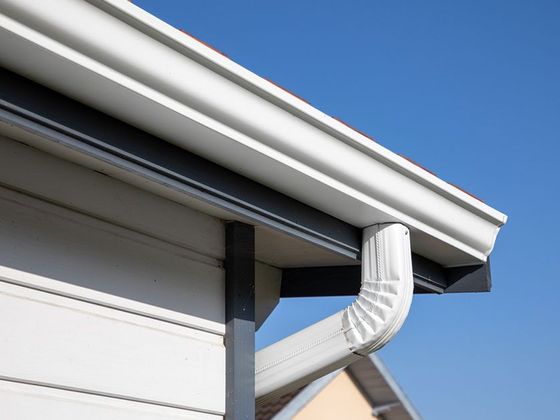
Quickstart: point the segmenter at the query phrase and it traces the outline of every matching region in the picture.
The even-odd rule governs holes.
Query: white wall
[[[133,419],[220,418],[225,408],[225,378],[224,317],[223,224],[218,220],[9,140],[0,138],[0,227],[0,418],[21,419],[53,418],[60,419]]]

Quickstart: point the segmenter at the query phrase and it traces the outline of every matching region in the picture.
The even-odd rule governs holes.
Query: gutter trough
[[[0,65],[205,158],[361,229],[379,223],[402,223],[410,229],[412,251],[447,267],[485,262],[493,247],[497,233],[506,220],[505,215],[376,143],[364,135],[316,109],[127,1],[121,0],[63,0],[38,2],[34,0],[0,0]]]

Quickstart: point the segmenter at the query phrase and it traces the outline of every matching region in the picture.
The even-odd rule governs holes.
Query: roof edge
[[[444,265],[462,265],[485,260],[492,250],[498,230],[506,222],[506,216],[370,140],[361,134],[310,106],[195,40],[124,0],[61,0],[53,6],[30,0],[7,0],[2,3],[0,21],[7,47],[0,53],[0,62],[15,71],[226,167],[358,227],[384,222],[402,222],[411,228],[415,251]],[[136,52],[141,51],[151,58],[147,60]],[[191,83],[183,83],[186,73]],[[91,25],[100,30],[91,32]]]
[[[180,36],[186,32],[170,25],[127,0],[86,0],[142,31],[153,36],[166,45],[179,51],[232,81],[241,84],[255,94],[272,100],[287,111],[296,114],[310,123],[334,135],[340,140],[359,149],[377,159],[381,159],[393,167],[406,173],[454,198],[495,219],[502,224],[507,223],[507,216],[483,202],[475,196],[455,185],[445,181],[405,156],[396,153],[373,141],[371,137],[334,116],[327,115],[297,95],[269,80],[256,74],[237,63],[223,53],[204,42],[187,33],[188,37]]]

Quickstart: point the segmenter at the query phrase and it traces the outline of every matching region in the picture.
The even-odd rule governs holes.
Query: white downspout
[[[261,404],[269,400],[301,387],[324,375],[347,365],[360,358],[381,348],[399,331],[409,311],[413,290],[413,280],[409,230],[403,225],[398,223],[373,225],[364,229],[362,244],[362,283],[360,292],[356,300],[347,308],[256,353],[256,394],[257,404]]]

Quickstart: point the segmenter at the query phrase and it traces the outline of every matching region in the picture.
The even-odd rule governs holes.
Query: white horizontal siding
[[[60,419],[220,419],[225,411],[225,304],[223,259],[224,245],[224,224],[217,219],[0,137],[0,303],[0,418],[19,419],[53,418]]]
[[[11,281],[87,300],[221,334],[225,332],[224,319],[224,273],[218,261],[166,243],[49,204],[0,187],[0,276],[10,276],[9,269],[18,270],[18,275],[11,275]]]
[[[7,283],[0,282],[0,375],[4,377],[115,396],[176,406],[223,412],[225,355],[222,337],[173,324]]]
[[[40,419],[73,420],[202,420],[217,420],[223,418],[221,416],[139,402],[63,390],[2,380],[0,380],[0,417],[4,419],[16,420],[36,420]]]

